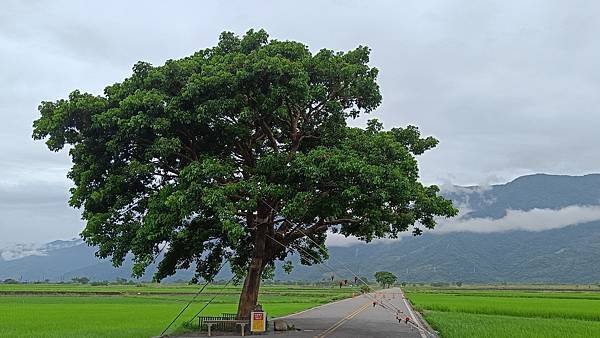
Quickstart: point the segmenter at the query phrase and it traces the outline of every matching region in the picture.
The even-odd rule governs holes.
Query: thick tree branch
[[[261,122],[261,127],[263,131],[268,138],[271,144],[272,149],[276,152],[280,151],[279,150],[277,141],[271,129],[263,119]]]

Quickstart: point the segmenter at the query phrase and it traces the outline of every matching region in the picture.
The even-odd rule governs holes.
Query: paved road
[[[392,312],[389,308],[400,309],[401,320],[407,317],[414,321],[412,310],[408,308],[403,298],[400,288],[393,288],[380,291],[368,297],[364,295],[319,307],[308,311],[286,317],[286,321],[301,330],[293,333],[274,333],[275,336],[333,338],[342,337],[422,337],[420,331],[410,324],[400,323],[396,318],[396,313]],[[373,307],[373,297],[378,303]],[[385,304],[388,309],[384,308],[381,304]]]
[[[357,337],[390,337],[423,338],[427,336],[412,325],[404,323],[404,319],[408,317],[413,321],[417,320],[403,297],[402,291],[398,288],[392,288],[373,293],[368,296],[364,295],[328,304],[282,318],[295,327],[298,331],[273,332],[259,337],[265,337],[296,338],[301,337],[326,338]],[[385,304],[389,308],[399,309],[400,313],[401,323],[396,319],[396,313],[386,309],[380,304]],[[379,303],[373,306],[374,299]]]

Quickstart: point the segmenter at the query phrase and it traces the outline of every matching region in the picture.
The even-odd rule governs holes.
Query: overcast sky
[[[82,227],[78,212],[66,206],[70,182],[64,177],[71,163],[65,153],[51,153],[42,143],[31,140],[31,123],[38,116],[37,107],[40,101],[62,98],[75,88],[99,94],[105,86],[121,80],[130,74],[132,65],[140,59],[158,65],[170,58],[179,58],[215,44],[221,31],[228,30],[241,34],[250,28],[265,28],[273,38],[303,41],[314,51],[324,47],[345,51],[360,44],[372,47],[372,64],[380,69],[379,81],[383,95],[383,104],[373,116],[382,120],[387,127],[417,124],[425,134],[435,136],[441,141],[438,147],[421,158],[422,179],[429,183],[484,184],[505,182],[523,174],[536,173],[584,174],[599,171],[600,117],[599,19],[600,1],[307,1],[100,1],[2,1],[0,15],[0,243],[42,241],[76,236]]]

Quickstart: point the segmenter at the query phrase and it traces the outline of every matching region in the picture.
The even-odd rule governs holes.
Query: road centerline
[[[314,337],[316,338],[324,338],[346,322],[350,320],[368,308],[369,304],[369,302],[368,302],[360,306],[353,311],[345,317],[340,320],[317,336]]]

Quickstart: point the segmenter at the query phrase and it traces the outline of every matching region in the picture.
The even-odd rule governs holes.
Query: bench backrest
[[[221,316],[199,316],[199,329],[206,332],[208,328],[206,324],[209,323],[213,324],[211,328],[215,330],[228,331],[233,331],[237,330],[237,322],[244,322],[249,323],[249,319],[237,319],[235,314],[225,314]]]

